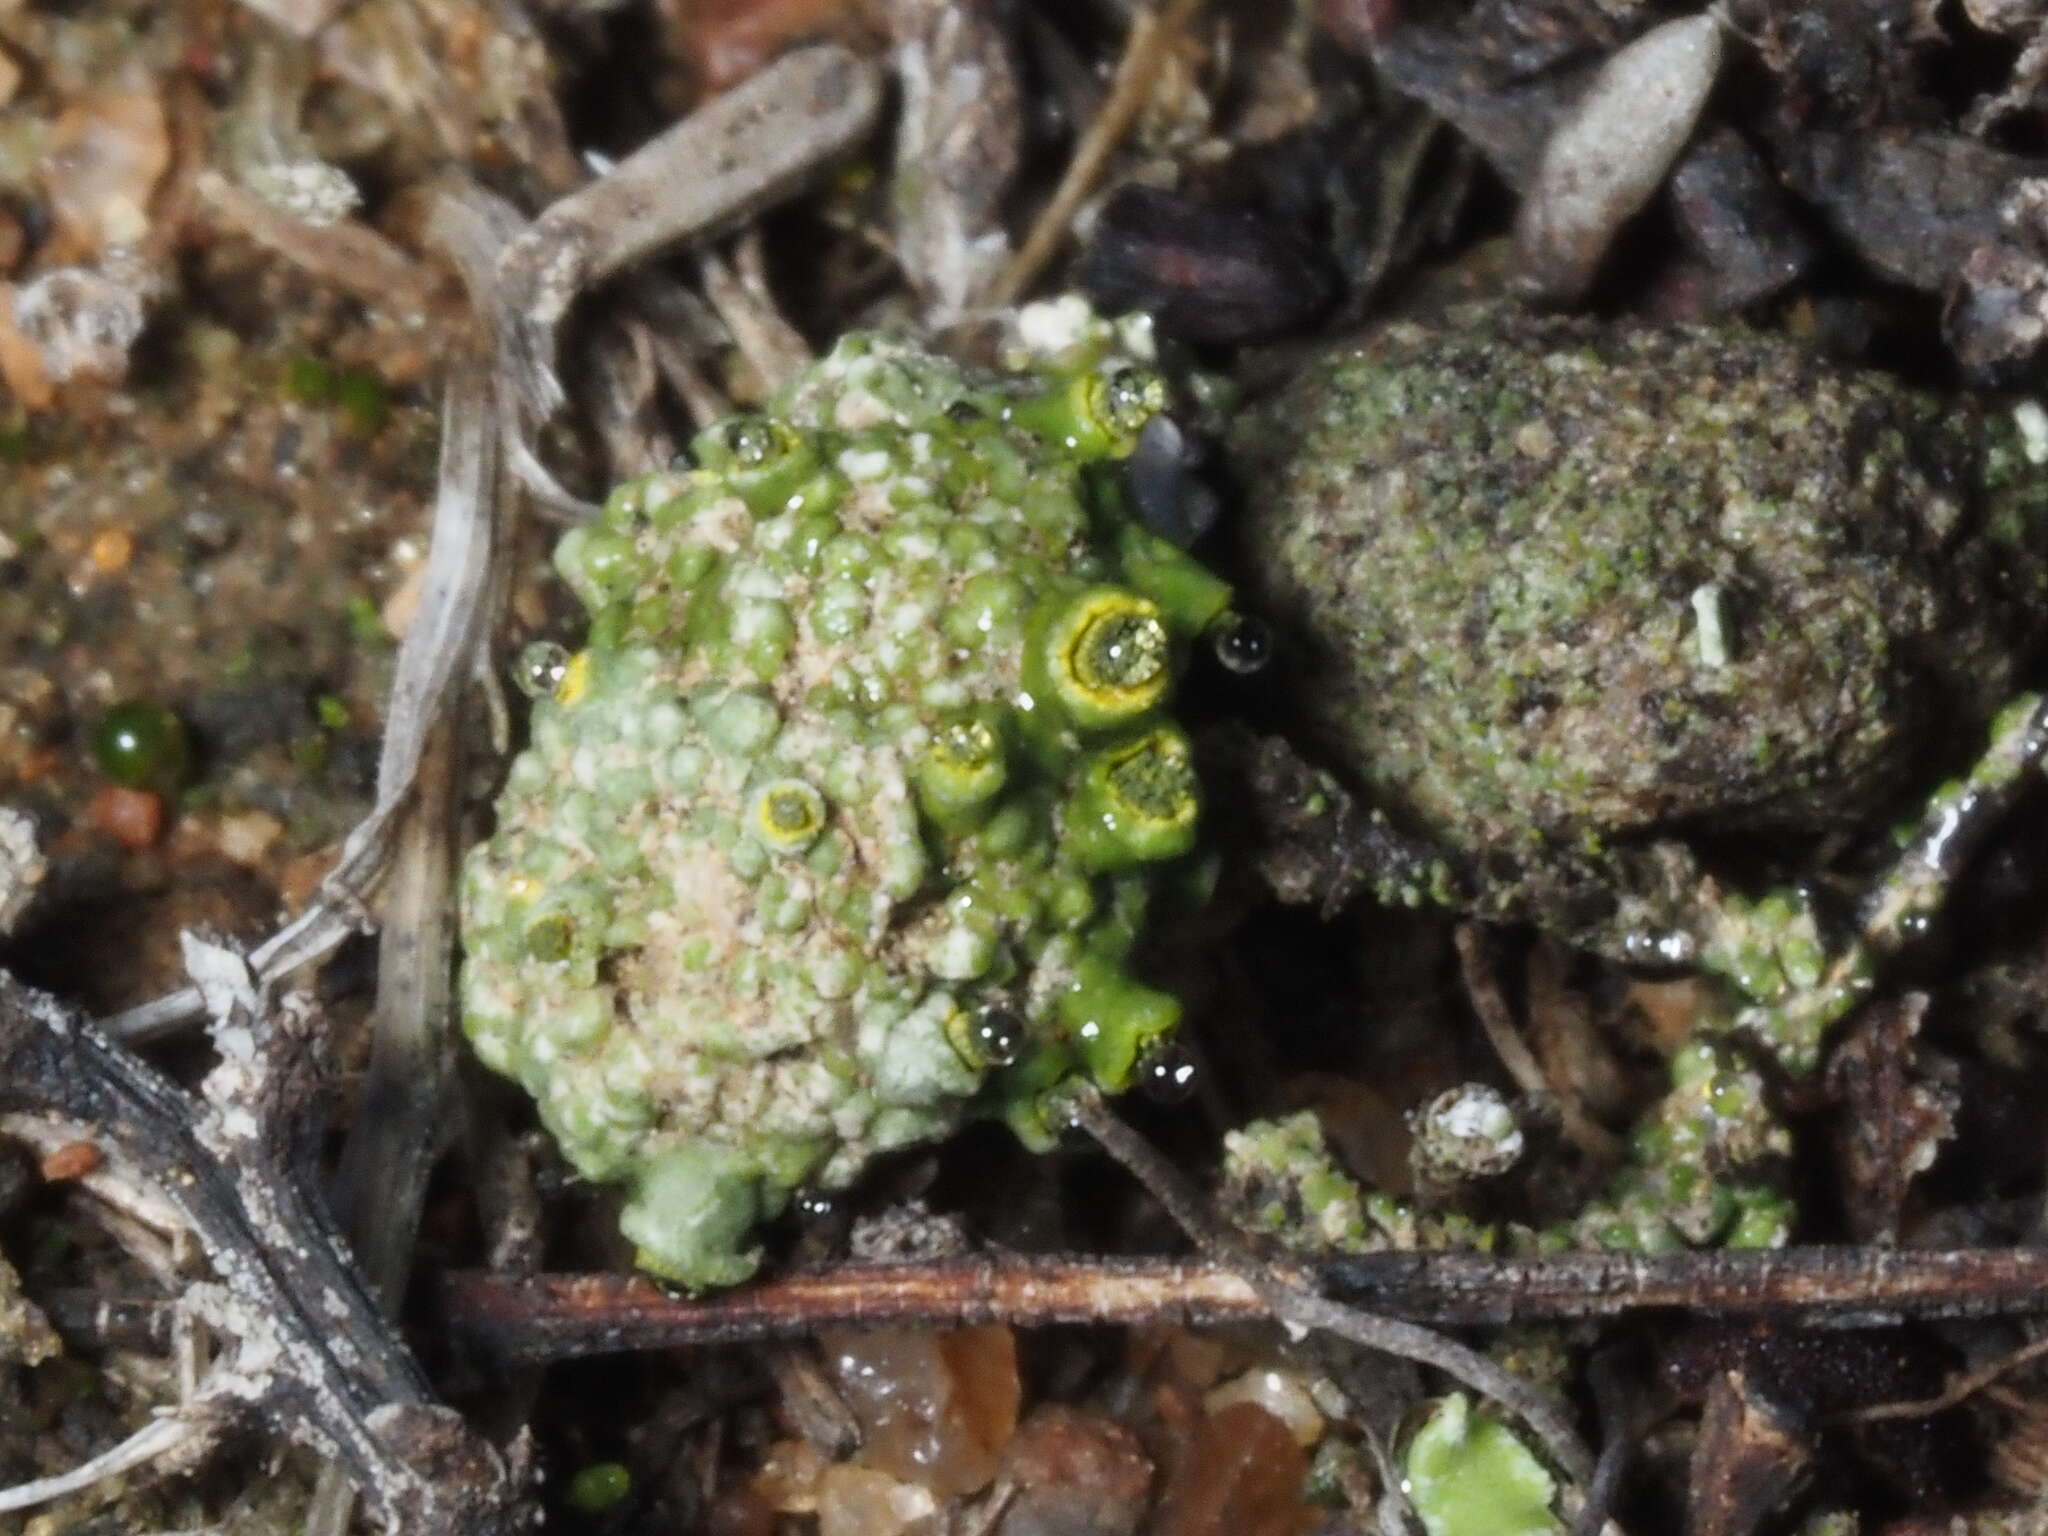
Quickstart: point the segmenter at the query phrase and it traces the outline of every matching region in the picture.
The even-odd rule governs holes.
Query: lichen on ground
[[[529,659],[521,674],[537,690],[530,748],[512,765],[494,836],[471,857],[464,889],[464,1023],[485,1062],[525,1084],[569,1159],[584,1175],[628,1187],[622,1225],[648,1268],[689,1285],[730,1283],[753,1269],[752,1229],[802,1184],[845,1185],[877,1152],[943,1134],[969,1116],[1001,1116],[1034,1145],[1051,1140],[1047,1096],[1072,1075],[1120,1090],[1179,1019],[1178,1003],[1134,977],[1130,959],[1162,872],[1183,869],[1197,842],[1192,749],[1165,710],[1184,647],[1225,611],[1227,588],[1121,513],[1114,466],[1161,400],[1155,377],[1121,365],[982,377],[892,340],[854,335],[759,415],[717,424],[696,441],[696,466],[646,477],[615,492],[599,521],[564,537],[556,565],[592,616],[584,650]]]

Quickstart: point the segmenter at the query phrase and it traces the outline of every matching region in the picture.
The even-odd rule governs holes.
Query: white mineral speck
[[[2030,463],[2038,466],[2048,462],[2048,413],[2038,401],[2028,399],[2016,403],[2012,410],[2013,419],[2020,433],[2022,449]]]

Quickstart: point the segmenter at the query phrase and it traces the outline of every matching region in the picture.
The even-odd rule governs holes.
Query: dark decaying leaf
[[[1918,1067],[1914,1042],[1929,1003],[1925,994],[1913,993],[1866,1008],[1828,1060],[1826,1086],[1841,1108],[1835,1135],[1848,1223],[1860,1241],[1895,1242],[1910,1181],[1928,1168],[1953,1130],[1958,1098],[1952,1086],[1934,1081]]]
[[[1757,1389],[1743,1370],[1722,1371],[1710,1384],[1698,1436],[1690,1462],[1686,1529],[1689,1536],[1750,1536],[1779,1512],[1806,1472],[1814,1454],[1813,1435],[1801,1415],[1785,1403]]]
[[[1716,310],[1734,310],[1764,299],[1799,278],[1817,259],[1821,251],[1758,151],[1735,130],[1722,125],[1703,134],[1682,155],[1670,179],[1668,195],[1677,231],[1688,248],[1712,273],[1710,303]]]
[[[1999,207],[2020,179],[2041,174],[2043,164],[1990,148],[1957,135],[1932,132],[1870,133],[1816,130],[1781,146],[1777,158],[1785,183],[1822,212],[1836,235],[1867,265],[1882,276],[1927,291],[1943,291],[1975,250],[2000,238]]]
[[[1368,52],[1392,89],[1427,105],[1475,146],[1502,180],[1519,193],[1533,183],[1544,142],[1588,83],[1596,67],[1594,62],[1576,63],[1528,79],[1506,71],[1465,33],[1407,22],[1368,29],[1332,21],[1334,36]],[[1363,5],[1329,9],[1356,11],[1381,9]]]
[[[1275,338],[1304,328],[1326,310],[1335,297],[1335,279],[1326,259],[1282,224],[1247,207],[1226,207],[1154,187],[1134,185],[1121,189],[1104,205],[1086,254],[1082,282],[1091,299],[1107,311],[1149,310],[1162,334],[1195,342],[1224,344]]]
[[[1954,1363],[1953,1351],[1927,1331],[1904,1327],[1867,1329],[1803,1328],[1769,1320],[1743,1325],[1704,1323],[1673,1332],[1664,1343],[1664,1379],[1683,1396],[1707,1400],[1726,1373],[1741,1373],[1747,1394],[1768,1398],[1823,1430],[1817,1465],[1840,1470],[1842,1450],[1853,1452],[1856,1464],[1897,1495],[1919,1502],[1953,1496],[1965,1483],[1969,1462],[1961,1419],[1955,1414],[1864,1423],[1836,1432],[1827,1426],[1856,1410],[1887,1403],[1928,1398],[1941,1390]]]
[[[1777,4],[1774,0],[1749,0],[1729,8],[1728,21],[1738,34],[1753,41],[1758,59],[1778,78],[1787,110],[1804,123],[1869,125],[1910,120],[1925,115],[1917,64],[1918,44],[1933,40],[1918,14],[1925,0],[1812,0],[1796,5]]]

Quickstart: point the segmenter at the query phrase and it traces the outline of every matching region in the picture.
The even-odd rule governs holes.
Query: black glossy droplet
[[[1263,620],[1248,614],[1234,613],[1225,616],[1213,633],[1211,645],[1218,662],[1227,670],[1238,675],[1251,675],[1262,671],[1270,662],[1273,650],[1273,640],[1270,628]]]
[[[1222,500],[1203,474],[1207,456],[1203,442],[1170,416],[1163,413],[1152,416],[1140,431],[1135,449],[1124,462],[1124,480],[1139,522],[1149,530],[1180,548],[1190,548],[1217,522]]]
[[[513,672],[515,686],[526,696],[536,698],[552,695],[565,675],[570,657],[566,648],[552,641],[536,641],[522,648],[515,660]]]
[[[1154,1048],[1140,1065],[1140,1088],[1147,1098],[1162,1104],[1184,1103],[1196,1090],[1198,1073],[1192,1054],[1179,1041],[1167,1041]]]
[[[1026,1022],[1013,1010],[1000,1005],[989,1005],[978,1011],[973,1020],[972,1035],[974,1046],[983,1061],[992,1067],[1013,1064],[1023,1053],[1027,1040]]]

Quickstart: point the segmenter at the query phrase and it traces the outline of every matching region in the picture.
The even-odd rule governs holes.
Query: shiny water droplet
[[[1273,645],[1271,631],[1264,621],[1247,614],[1231,614],[1224,617],[1213,632],[1211,643],[1216,658],[1226,670],[1239,675],[1251,675],[1262,671],[1271,660]]]
[[[1629,931],[1621,939],[1624,963],[1654,968],[1666,968],[1690,965],[1695,961],[1697,946],[1692,935],[1681,930],[1654,931],[1638,929]]]
[[[731,423],[726,429],[726,443],[735,463],[746,468],[757,467],[765,463],[773,456],[776,446],[776,435],[770,423],[754,418],[742,418]]]
[[[526,646],[518,653],[513,670],[514,681],[520,692],[529,697],[538,698],[552,695],[566,673],[570,654],[564,646],[551,641],[537,641]]]
[[[1080,1106],[1082,1094],[1087,1091],[1084,1084],[1068,1079],[1051,1086],[1039,1096],[1037,1108],[1044,1123],[1051,1131],[1063,1138],[1086,1138],[1080,1122]]]
[[[1167,1041],[1154,1048],[1139,1066],[1140,1088],[1148,1099],[1161,1104],[1184,1103],[1195,1091],[1198,1081],[1198,1070],[1190,1052],[1179,1041]]]
[[[983,1061],[992,1067],[1012,1064],[1022,1055],[1028,1038],[1025,1022],[1015,1011],[1000,1005],[991,1005],[981,1009],[975,1016],[972,1026],[972,1043]]]

